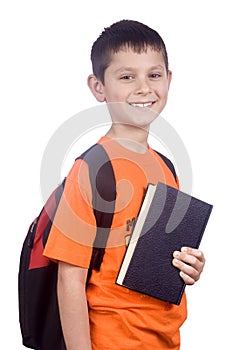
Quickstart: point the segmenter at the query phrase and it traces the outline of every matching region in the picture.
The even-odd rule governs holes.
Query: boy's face
[[[104,84],[100,83],[99,88],[102,94],[100,99],[95,95],[99,101],[106,101],[110,107],[110,111],[113,121],[123,123],[128,123],[142,127],[147,127],[162,111],[166,104],[171,77],[171,72],[167,73],[163,57],[161,53],[148,48],[146,52],[136,53],[131,49],[125,48],[112,55],[111,62],[105,72],[104,80]],[[120,104],[111,104],[111,102],[124,102]]]

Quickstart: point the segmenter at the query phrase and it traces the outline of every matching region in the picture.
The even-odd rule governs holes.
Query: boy
[[[170,163],[150,148],[147,141],[150,124],[161,112],[166,104],[171,77],[165,45],[158,33],[141,23],[124,19],[105,29],[93,45],[91,56],[94,71],[88,78],[88,85],[98,102],[107,102],[113,123],[108,132],[99,141],[106,151],[111,161],[116,181],[116,196],[112,224],[100,271],[93,270],[86,289],[87,274],[92,252],[92,244],[96,229],[96,223],[93,211],[89,175],[85,160],[77,160],[68,175],[64,192],[44,253],[48,257],[58,262],[58,297],[61,320],[67,350],[139,350],[170,349],[177,350],[181,347],[179,329],[186,318],[186,300],[185,293],[179,306],[173,305],[114,284],[126,249],[127,239],[132,231],[133,223],[139,211],[148,182],[156,183],[161,181],[178,188],[178,180],[174,175]],[[180,270],[180,274],[186,284],[194,284],[199,278],[204,266],[205,260],[203,254],[200,250],[182,247],[181,251],[174,252],[173,265]]]

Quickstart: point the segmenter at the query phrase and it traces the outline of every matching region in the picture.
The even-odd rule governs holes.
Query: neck
[[[145,153],[148,149],[148,130],[142,128],[116,123],[112,123],[111,127],[107,133],[106,132],[106,136],[116,140],[118,142],[124,147],[133,151],[140,153]]]

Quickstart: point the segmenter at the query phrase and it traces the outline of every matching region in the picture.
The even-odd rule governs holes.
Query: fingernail
[[[186,247],[182,247],[181,250],[183,252],[187,252],[188,250],[188,248]]]
[[[180,253],[179,251],[174,251],[173,256],[175,257],[179,257]]]

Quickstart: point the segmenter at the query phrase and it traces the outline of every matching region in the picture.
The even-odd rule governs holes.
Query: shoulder
[[[176,183],[177,181],[177,176],[175,167],[170,159],[161,153],[155,150],[153,150],[162,160],[169,169],[170,170],[172,174],[175,179]]]
[[[68,173],[67,179],[70,180],[75,180],[83,178],[86,179],[89,177],[89,168],[92,168],[94,163],[96,163],[97,155],[101,153],[102,147],[97,144],[93,144],[93,145],[80,154],[76,157],[73,164],[70,169]]]

